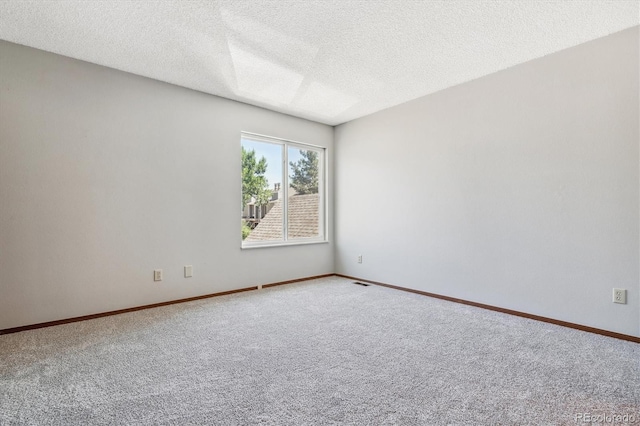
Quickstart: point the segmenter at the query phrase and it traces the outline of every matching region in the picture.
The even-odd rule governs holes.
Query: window
[[[241,223],[243,248],[289,244],[325,242],[325,149],[300,143],[242,132],[241,136],[242,156],[242,206]]]

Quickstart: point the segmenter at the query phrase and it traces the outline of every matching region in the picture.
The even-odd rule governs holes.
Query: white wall
[[[639,58],[638,27],[572,48],[336,127],[336,268],[339,273],[455,297],[640,337],[639,230]],[[628,305],[612,304],[612,287],[628,288]],[[363,254],[363,264],[356,264],[357,254]]]
[[[0,329],[108,311],[332,272],[334,268],[334,244],[246,250],[240,250],[240,131],[247,131],[306,142],[326,147],[331,157],[334,128],[68,58],[0,41]],[[164,269],[164,281],[155,284],[152,272],[156,268]],[[183,265],[193,264],[194,278],[183,279]]]

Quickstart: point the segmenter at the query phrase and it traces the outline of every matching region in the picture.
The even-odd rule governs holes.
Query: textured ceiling
[[[330,0],[138,1],[134,0],[112,1],[44,1],[0,0],[0,39],[6,40],[301,117],[332,125],[339,124],[442,89],[636,25],[640,24],[640,0],[600,1],[545,0],[505,1]]]

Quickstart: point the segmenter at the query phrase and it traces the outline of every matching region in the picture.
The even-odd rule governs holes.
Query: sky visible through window
[[[256,154],[256,159],[258,160],[263,156],[266,158],[268,167],[265,175],[268,181],[269,188],[273,189],[275,183],[283,183],[281,163],[282,159],[282,145],[262,142],[256,142],[242,138],[242,145],[247,151],[255,150]],[[296,162],[301,158],[300,151],[297,149],[289,149],[289,162]],[[287,164],[287,170],[290,168]]]

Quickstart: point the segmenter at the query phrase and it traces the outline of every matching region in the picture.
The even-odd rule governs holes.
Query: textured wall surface
[[[0,329],[84,315],[332,272],[334,267],[332,244],[247,250],[240,250],[240,131],[246,131],[297,140],[327,147],[331,158],[333,134],[331,127],[10,43],[0,41]],[[183,279],[183,265],[194,265],[194,278]],[[157,268],[164,270],[164,282],[154,282],[152,271]]]
[[[639,35],[636,27],[347,123],[336,128],[336,269],[341,273],[502,307],[640,337],[639,222]],[[612,304],[612,287],[628,288],[628,305]],[[363,264],[357,264],[357,255],[363,254]]]

